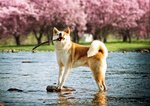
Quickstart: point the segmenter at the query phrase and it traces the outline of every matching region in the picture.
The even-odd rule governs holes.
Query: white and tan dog
[[[59,31],[58,29],[54,28],[53,31],[53,36],[58,39],[55,39],[54,42],[56,52],[57,60],[59,67],[58,87],[58,89],[60,89],[61,90],[67,77],[69,73],[72,68],[81,66],[85,66],[89,67],[92,71],[94,78],[97,84],[100,91],[104,91],[106,90],[105,79],[105,74],[107,66],[106,61],[106,60],[108,53],[106,46],[101,42],[97,40],[94,40],[91,45],[92,46],[88,47],[74,43],[71,40],[70,34],[70,30],[71,29],[67,28],[63,31]]]

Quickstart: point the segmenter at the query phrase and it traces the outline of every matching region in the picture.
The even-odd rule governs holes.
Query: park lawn
[[[10,45],[3,46],[5,45],[1,46],[3,45],[0,46],[0,51],[9,51],[13,50],[18,51],[32,51],[32,48],[36,46],[34,45],[25,45],[17,46],[13,45],[9,46]],[[43,45],[41,46],[34,50],[37,51],[54,51],[54,46],[52,45]]]
[[[106,43],[106,45],[108,49],[109,52],[114,51],[134,51],[142,49],[150,49],[150,40],[141,40],[139,41],[134,41],[131,43],[124,43],[120,41],[113,41]],[[5,45],[7,46],[3,45],[0,45],[0,51],[9,51],[13,50],[18,51],[32,51],[32,48],[36,45],[27,45],[17,46],[13,45],[15,46],[11,45],[12,46]],[[39,47],[35,50],[40,51],[54,51],[54,46],[52,45],[43,45]],[[84,43],[82,42],[81,44],[90,46],[90,43]]]
[[[109,51],[138,51],[142,49],[150,49],[150,41],[140,41],[142,42],[138,41],[140,42],[135,41],[137,42],[128,43],[116,42],[112,42],[106,43],[106,45]]]

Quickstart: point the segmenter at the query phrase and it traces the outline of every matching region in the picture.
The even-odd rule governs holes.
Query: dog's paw
[[[62,87],[58,86],[55,88],[59,91],[61,91]]]

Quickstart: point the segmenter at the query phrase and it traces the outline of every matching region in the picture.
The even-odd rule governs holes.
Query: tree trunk
[[[107,41],[107,36],[105,34],[103,42],[106,43]]]
[[[47,26],[47,31],[46,31],[48,43],[48,45],[53,44],[51,45],[55,44],[53,42],[53,27],[49,26],[48,28]]]
[[[73,33],[73,41],[77,43],[79,43],[79,38],[78,31],[75,27],[75,29]]]
[[[51,42],[50,35],[48,32],[47,35],[48,44],[49,46]]]
[[[131,37],[130,30],[127,29],[122,32],[123,38],[123,42],[127,42],[127,40],[130,44],[131,42]]]
[[[39,36],[35,30],[33,30],[33,32],[37,41],[37,44],[41,44],[42,40],[41,42],[43,34],[43,33],[42,29],[39,33]]]
[[[129,43],[133,42],[131,40],[131,35],[129,33],[128,37],[129,39]]]
[[[131,43],[131,31],[127,29],[126,32],[127,38],[129,43]]]
[[[139,39],[139,35],[136,35],[137,39],[138,41]]]
[[[123,42],[127,42],[127,35],[125,34],[123,34]]]
[[[73,41],[77,43],[79,42],[79,37],[77,33],[75,31],[73,34]]]
[[[78,32],[76,38],[76,43],[79,43],[79,37]]]
[[[51,33],[47,33],[47,36],[48,44],[49,46],[52,42],[53,45],[53,34]]]
[[[15,41],[17,46],[20,46],[21,44],[20,39],[20,35],[15,34],[13,35],[15,39]]]
[[[38,39],[38,44],[41,44],[41,39]]]
[[[107,42],[107,38],[110,30],[109,26],[108,28],[106,27],[104,27],[102,30],[103,42],[106,43]]]
[[[93,34],[93,39],[96,40],[101,40],[100,30],[98,28],[95,32],[95,34]]]
[[[54,45],[53,38],[53,34],[51,32],[50,37],[50,38],[52,45]]]
[[[93,40],[97,40],[97,37],[95,33],[93,36]]]

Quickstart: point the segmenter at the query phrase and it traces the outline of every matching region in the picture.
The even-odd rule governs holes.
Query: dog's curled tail
[[[102,52],[102,53],[106,59],[107,55],[108,57],[108,51],[104,43],[98,40],[94,40],[91,44],[91,45],[87,53],[87,56],[90,57],[96,55],[99,51]]]

